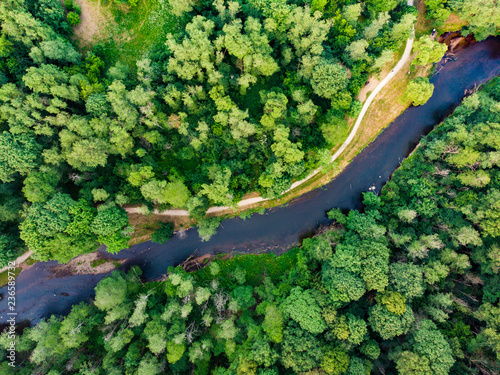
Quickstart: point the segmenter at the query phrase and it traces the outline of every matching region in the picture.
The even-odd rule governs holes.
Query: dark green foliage
[[[162,223],[160,227],[152,234],[151,239],[154,242],[162,244],[166,243],[172,236],[174,232],[174,225],[171,223]]]

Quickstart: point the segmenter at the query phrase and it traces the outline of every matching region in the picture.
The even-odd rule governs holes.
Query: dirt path
[[[80,15],[81,23],[74,28],[75,36],[85,45],[90,45],[95,39],[100,37],[102,31],[109,21],[103,14],[100,0],[93,2],[89,0],[74,0],[81,8],[81,13]]]

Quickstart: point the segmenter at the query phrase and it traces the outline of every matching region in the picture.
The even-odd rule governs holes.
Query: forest
[[[30,248],[34,259],[66,262],[79,254],[91,252],[103,243],[111,253],[127,247],[133,229],[122,206],[139,205],[150,209],[185,208],[199,225],[202,239],[208,239],[220,223],[205,217],[206,208],[216,205],[232,206],[246,194],[256,192],[265,197],[276,197],[312,170],[329,162],[331,149],[343,142],[348,132],[347,120],[356,116],[362,104],[355,97],[368,78],[392,62],[411,33],[417,10],[398,0],[341,1],[315,0],[310,2],[274,0],[250,1],[170,1],[171,12],[183,26],[182,31],[164,36],[133,65],[124,62],[101,43],[80,49],[72,28],[80,22],[80,7],[72,1],[44,0],[2,0],[0,10],[0,267]],[[478,41],[498,32],[498,8],[492,2],[433,1],[431,18],[436,22],[452,11],[470,20],[466,32],[474,32]],[[417,66],[439,61],[447,48],[424,37],[418,44]],[[417,78],[411,85],[409,94],[415,106],[424,103],[433,92],[427,78]],[[114,5],[132,9],[140,5],[131,0]]]
[[[500,245],[500,78],[496,78],[466,98],[454,113],[432,131],[394,174],[378,196],[370,192],[364,193],[363,210],[344,212],[334,208],[328,212],[333,224],[303,241],[302,246],[277,257],[271,254],[245,255],[211,261],[198,271],[189,273],[181,267],[171,268],[164,279],[143,284],[140,269],[133,266],[127,273],[116,271],[96,285],[94,302],[75,305],[66,317],[53,316],[34,327],[26,328],[17,343],[20,366],[12,369],[3,361],[0,374],[128,374],[149,375],[175,373],[198,374],[337,374],[362,375],[371,373],[408,375],[495,374],[500,371]],[[0,337],[0,346],[7,350],[11,341],[4,332]]]

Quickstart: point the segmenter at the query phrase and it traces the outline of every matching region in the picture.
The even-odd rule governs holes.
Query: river
[[[377,139],[356,156],[343,172],[327,185],[303,195],[286,205],[274,208],[262,215],[256,214],[245,220],[238,218],[223,221],[217,233],[207,242],[201,242],[195,229],[187,230],[183,238],[175,236],[164,245],[144,242],[111,256],[116,259],[127,259],[123,266],[140,265],[145,280],[154,280],[166,273],[168,267],[180,263],[192,254],[197,256],[209,253],[234,251],[244,253],[275,252],[279,254],[300,243],[301,239],[312,233],[320,226],[329,223],[326,213],[330,208],[355,209],[361,206],[361,193],[372,187],[378,192],[407,155],[412,151],[422,136],[443,120],[461,100],[465,91],[500,74],[500,36],[473,45],[457,53],[454,60],[439,63],[437,69],[439,73],[430,78],[435,87],[432,98],[423,106],[409,108],[384,130]],[[16,303],[17,321],[29,320],[32,324],[52,314],[67,314],[73,304],[83,301],[88,301],[93,297],[95,285],[108,274],[53,277],[51,269],[57,262],[38,262],[20,274],[16,280]],[[6,298],[0,301],[0,323],[5,323],[8,318]],[[2,287],[0,293],[6,296],[6,287]]]

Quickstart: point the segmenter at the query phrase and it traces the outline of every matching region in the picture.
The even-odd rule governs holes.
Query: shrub
[[[174,231],[174,225],[171,223],[162,223],[160,227],[152,234],[151,239],[153,242],[163,244],[167,242],[172,236]]]

